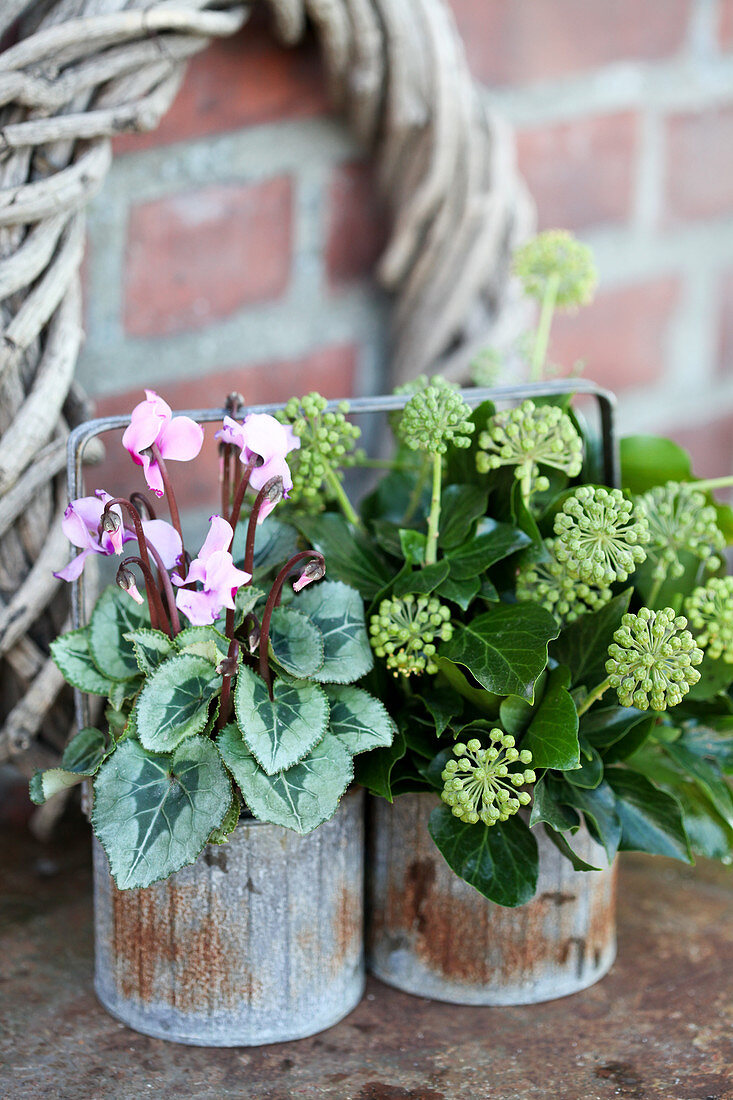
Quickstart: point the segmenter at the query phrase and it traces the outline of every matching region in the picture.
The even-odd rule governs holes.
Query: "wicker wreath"
[[[381,284],[395,295],[393,375],[396,382],[428,369],[460,377],[474,350],[488,338],[501,347],[503,333],[515,331],[506,270],[512,249],[531,227],[533,209],[515,169],[513,139],[507,127],[490,115],[468,72],[459,36],[442,0],[197,0],[4,0],[0,6],[0,41],[12,42],[0,56],[0,306],[3,326],[0,359],[0,762],[14,757],[27,768],[48,765],[66,739],[71,713],[61,697],[62,678],[48,657],[48,640],[67,622],[68,598],[52,575],[66,561],[67,545],[59,527],[66,496],[62,473],[68,428],[88,415],[87,403],[72,379],[82,336],[79,270],[84,244],[86,203],[100,190],[111,162],[110,138],[121,132],[153,129],[171,104],[184,76],[186,61],[213,37],[232,35],[246,23],[253,5],[268,6],[282,44],[296,44],[310,18],[321,42],[331,95],[359,140],[373,152],[392,224],[391,238],[376,272]]]

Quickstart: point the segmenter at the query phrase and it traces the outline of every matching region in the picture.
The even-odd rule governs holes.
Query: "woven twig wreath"
[[[62,471],[68,428],[88,413],[72,379],[81,338],[79,267],[84,247],[84,208],[102,185],[111,162],[110,137],[123,131],[153,129],[170,105],[183,78],[186,60],[216,36],[231,35],[244,25],[253,5],[224,0],[1,0],[0,37],[16,41],[0,55],[0,304],[3,329],[0,353],[0,761],[28,753],[27,763],[43,767],[65,740],[69,712],[55,704],[63,681],[47,656],[49,639],[67,620],[67,597],[51,574],[66,561],[67,549],[59,523],[65,501]],[[490,116],[468,73],[459,37],[443,0],[258,0],[268,6],[283,44],[298,42],[310,17],[321,41],[332,96],[361,142],[373,151],[392,222],[392,236],[377,270],[380,282],[395,295],[393,376],[395,381],[438,368],[459,377],[474,346],[511,328],[507,298],[507,259],[531,218],[531,207],[514,167],[513,141],[507,129]]]

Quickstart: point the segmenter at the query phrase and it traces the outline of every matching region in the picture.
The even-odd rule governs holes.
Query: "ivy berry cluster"
[[[517,750],[514,736],[494,727],[489,733],[490,745],[485,749],[477,737],[465,743],[458,743],[452,748],[455,758],[448,759],[441,776],[445,785],[440,798],[451,808],[452,814],[467,824],[475,824],[480,821],[488,827],[507,819],[532,801],[529,792],[518,789],[526,784],[535,782],[535,772],[529,768],[516,768],[516,765],[529,765],[532,761],[532,754],[528,749]]]

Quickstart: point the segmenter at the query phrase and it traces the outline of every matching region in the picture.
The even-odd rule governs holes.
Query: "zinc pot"
[[[534,1003],[561,997],[588,987],[606,974],[614,961],[616,949],[615,920],[616,863],[609,864],[603,850],[582,826],[572,839],[577,855],[602,870],[578,873],[547,838],[542,827],[533,830],[539,848],[539,878],[536,896],[529,903],[514,909],[496,906],[453,873],[428,834],[428,817],[439,802],[433,793],[400,795],[392,805],[382,799],[371,799],[368,847],[367,909],[368,928],[367,951],[369,969],[381,980],[408,993],[452,1003],[471,1005],[510,1005]]]
[[[182,1043],[206,1046],[260,1045],[306,1037],[332,1026],[359,1004],[364,988],[363,931],[363,791],[345,795],[334,818],[306,836],[255,820],[242,820],[225,845],[207,847],[195,863],[166,880],[141,890],[119,891],[113,883],[103,850],[95,839],[94,857],[96,962],[94,987],[103,1006],[126,1025],[145,1034]]]

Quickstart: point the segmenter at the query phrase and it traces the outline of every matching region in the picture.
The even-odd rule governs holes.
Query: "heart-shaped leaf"
[[[306,756],[322,738],[328,725],[329,705],[325,692],[317,685],[308,681],[287,682],[281,678],[274,680],[272,701],[264,680],[244,665],[239,671],[234,697],[237,723],[245,743],[268,776],[290,768]]]
[[[125,635],[142,627],[150,626],[147,606],[141,607],[119,588],[110,585],[99,597],[91,617],[89,628],[89,648],[94,662],[103,674],[113,680],[124,680],[136,676],[139,671],[133,644],[125,639]]]
[[[436,591],[436,595],[456,603],[464,612],[480,592],[482,583],[478,576],[474,576],[458,580],[449,575],[439,586]],[[491,582],[487,582],[492,589]]]
[[[441,805],[431,813],[428,828],[434,842],[453,871],[491,901],[506,907],[514,907],[524,904],[533,897],[537,887],[538,867],[538,854],[536,840],[525,823],[515,815],[499,825],[490,827],[479,824],[466,824],[455,817],[447,806]]]
[[[149,675],[160,665],[163,660],[177,652],[176,644],[164,633],[160,631],[146,628],[142,628],[137,630],[129,632],[125,635],[126,640],[132,642],[136,659],[140,672]]]
[[[324,648],[323,664],[312,677],[320,682],[344,684],[356,681],[373,668],[373,656],[366,629],[362,599],[356,590],[341,582],[323,581],[304,590],[296,600],[297,609],[309,617],[319,629],[323,638]]]
[[[101,767],[94,785],[93,827],[107,855],[115,882],[120,889],[146,887],[195,861],[213,831],[220,827],[231,805],[232,786],[216,747],[207,737],[191,737],[180,743],[173,755],[148,752],[138,741],[130,739],[123,742]]]
[[[546,768],[564,770],[576,768],[580,762],[580,752],[578,738],[578,716],[574,702],[567,690],[570,679],[570,671],[561,666],[549,672],[545,693],[522,742],[522,748],[531,750],[533,769]]]
[[[393,595],[398,599],[410,593],[421,595],[428,595],[448,578],[450,566],[445,558],[437,562],[417,570],[405,571],[399,575],[393,587]]]
[[[89,647],[89,627],[65,633],[51,642],[50,649],[54,661],[68,683],[84,692],[105,696],[109,695],[113,681],[101,673],[94,662]]]
[[[270,645],[276,661],[288,672],[296,678],[303,679],[311,677],[322,667],[324,659],[324,642],[320,631],[313,621],[301,611],[288,607],[278,607],[273,611],[270,629]]]
[[[179,650],[183,653],[206,658],[210,663],[217,665],[222,656],[227,656],[229,643],[226,637],[213,624],[203,626],[191,626],[184,629],[176,636],[176,644]]]
[[[451,578],[456,581],[465,580],[475,577],[497,562],[530,544],[530,538],[518,528],[489,519],[484,519],[479,523],[475,537],[449,552],[450,571]]]
[[[606,770],[606,778],[617,797],[616,809],[622,828],[620,849],[642,851],[654,854],[669,856],[685,862],[692,862],[680,807],[676,799],[651,783],[645,776],[622,767],[613,767]]]
[[[617,802],[615,794],[607,782],[603,781],[597,787],[590,789],[556,781],[551,789],[558,792],[558,796],[566,805],[583,812],[587,824],[593,836],[604,848],[610,862],[615,855],[621,841],[621,824],[617,810]]]
[[[440,646],[439,655],[457,664],[464,665],[487,690],[499,695],[517,695],[532,702],[534,683],[547,664],[547,643],[558,634],[558,624],[551,614],[537,605],[528,604],[499,605],[494,609],[473,619],[467,624],[456,624],[452,639]]]
[[[213,664],[205,658],[191,654],[181,654],[165,661],[148,679],[138,699],[136,709],[136,722],[138,736],[144,747],[153,752],[169,752],[185,739],[202,732],[209,718],[210,703],[221,687],[222,681]]]
[[[39,806],[60,791],[77,785],[96,773],[104,759],[107,747],[107,739],[101,731],[92,727],[86,727],[78,732],[68,744],[63,754],[60,767],[36,772],[31,779],[29,789],[31,800]]]
[[[329,730],[352,755],[388,746],[392,743],[395,731],[394,723],[383,704],[365,690],[351,686],[334,686],[330,685],[325,688],[330,706]]]
[[[476,521],[486,513],[487,505],[487,495],[485,491],[473,485],[459,484],[448,484],[443,490],[441,503],[439,545],[446,549],[456,548],[467,540]]]
[[[357,782],[372,793],[393,803],[392,776],[396,766],[405,756],[407,749],[406,740],[402,732],[396,730],[392,744],[388,747],[375,750],[359,756],[355,761],[355,774]]]
[[[268,775],[264,773],[242,739],[240,730],[230,723],[220,734],[217,742],[222,756],[240,788],[249,809],[258,819],[280,825],[302,834],[308,833],[333,816],[339,801],[353,777],[353,766],[350,754],[335,736],[328,732],[316,747],[302,760],[291,768]]]

